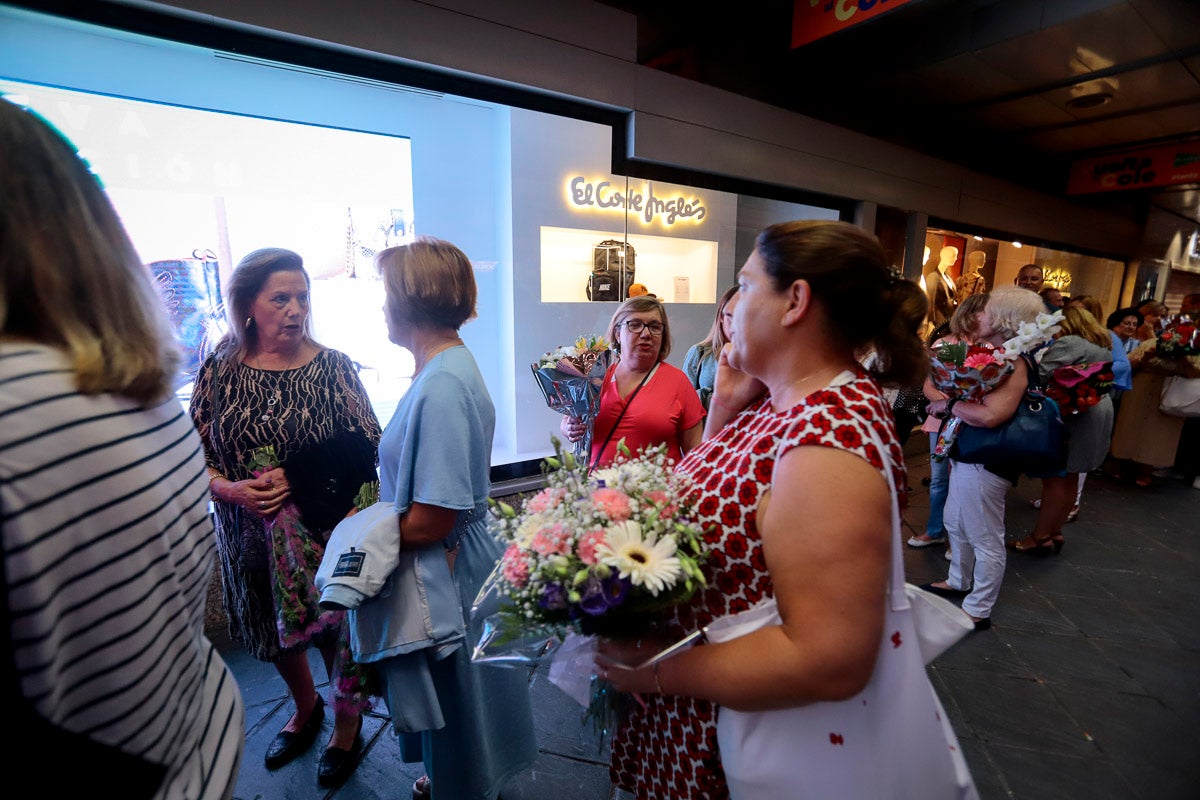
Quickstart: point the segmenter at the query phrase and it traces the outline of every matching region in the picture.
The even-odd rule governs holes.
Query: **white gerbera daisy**
[[[644,538],[641,525],[631,520],[610,526],[606,532],[606,541],[597,547],[596,553],[600,562],[618,570],[620,577],[629,579],[633,585],[645,587],[656,597],[661,591],[675,584],[683,572],[676,554],[676,542],[673,536],[668,535],[658,539],[652,533]]]

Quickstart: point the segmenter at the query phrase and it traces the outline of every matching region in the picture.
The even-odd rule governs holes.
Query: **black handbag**
[[[975,427],[964,423],[959,428],[950,452],[950,459],[964,463],[980,464],[1035,476],[1060,473],[1065,469],[1067,456],[1067,432],[1056,403],[1036,388],[1027,388],[1013,416],[1007,422],[992,428]]]
[[[962,463],[981,464],[993,469],[1037,477],[1059,474],[1066,468],[1068,433],[1057,404],[1043,392],[1037,380],[1038,367],[1029,356],[1022,356],[1026,364],[1028,377],[1027,388],[1013,415],[1006,423],[990,428],[977,427],[964,423],[960,425],[949,455],[951,459]]]
[[[313,533],[328,531],[347,515],[354,506],[355,497],[364,483],[378,480],[376,445],[361,432],[343,430],[335,432],[331,437],[291,455],[283,466],[291,489],[290,499],[295,504],[305,526]]]

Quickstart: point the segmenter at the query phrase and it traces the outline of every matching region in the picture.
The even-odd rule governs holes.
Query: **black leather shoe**
[[[936,586],[932,583],[927,583],[919,586],[920,589],[948,599],[960,599],[966,597],[970,592],[967,590],[961,590],[945,587],[940,587]]]
[[[991,622],[990,618],[983,618],[974,620],[974,631],[983,631],[991,629]]]
[[[350,750],[329,747],[325,750],[320,760],[318,768],[318,782],[322,787],[333,788],[341,786],[355,769],[361,755],[363,744],[361,735],[362,725],[362,718],[360,715],[357,731]]]
[[[277,734],[266,752],[264,760],[267,769],[276,769],[288,763],[306,751],[311,745],[321,729],[324,716],[324,699],[318,694],[316,703],[309,717],[300,730],[295,732],[281,731]]]

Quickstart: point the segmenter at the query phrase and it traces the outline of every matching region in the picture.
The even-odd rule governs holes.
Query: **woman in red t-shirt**
[[[644,295],[629,298],[618,307],[611,320],[608,335],[621,357],[605,374],[592,438],[591,465],[602,468],[614,461],[621,440],[632,453],[664,443],[668,445],[668,456],[677,461],[701,441],[705,413],[697,393],[683,371],[664,362],[671,349],[670,326],[662,303],[655,297]],[[584,436],[585,424],[580,418],[565,416],[560,425],[561,432],[572,443]]]

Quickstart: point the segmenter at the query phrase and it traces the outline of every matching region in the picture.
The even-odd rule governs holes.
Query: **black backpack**
[[[627,298],[629,287],[634,281],[636,254],[632,246],[622,241],[609,239],[601,242],[593,249],[593,267],[586,286],[587,298],[592,301],[621,301]]]

